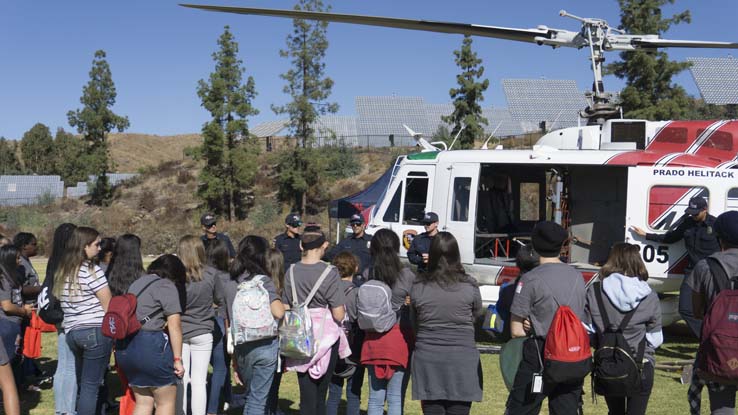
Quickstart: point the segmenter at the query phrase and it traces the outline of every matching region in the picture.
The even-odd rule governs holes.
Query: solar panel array
[[[693,57],[686,60],[692,63],[690,71],[704,101],[709,104],[716,104],[720,105],[731,104],[738,104],[738,60],[732,57],[724,58],[701,58]]]
[[[322,115],[312,126],[318,139],[317,145],[322,145],[328,143],[332,143],[333,140],[337,140],[339,144],[350,146],[356,146],[357,131],[356,126],[356,117],[352,116]]]
[[[579,119],[579,112],[588,105],[583,93],[578,88],[574,80],[522,79],[503,79],[502,82],[511,115],[514,120],[537,124],[545,120],[554,129],[577,126]]]
[[[429,136],[435,132],[426,112],[426,103],[422,97],[404,96],[357,96],[355,101],[357,116],[357,133],[362,136],[387,136],[391,134],[398,136],[408,136],[407,131],[403,128],[403,124],[407,125],[417,132]]]
[[[4,175],[0,177],[0,206],[18,206],[38,203],[43,198],[50,197],[55,199],[63,196],[63,190],[64,186],[60,176],[26,176]]]
[[[249,129],[249,132],[254,135],[261,138],[266,137],[278,136],[284,130],[288,127],[289,123],[289,119],[279,119],[281,120],[270,121],[259,124]]]

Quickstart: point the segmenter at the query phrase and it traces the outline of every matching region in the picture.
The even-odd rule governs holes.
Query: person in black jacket
[[[438,234],[438,225],[439,219],[437,214],[433,212],[426,212],[422,220],[426,231],[415,237],[412,242],[407,252],[407,256],[410,263],[417,265],[418,269],[417,268],[418,273],[426,272],[428,261],[428,255],[433,238]]]
[[[201,237],[201,239],[206,250],[212,240],[217,239],[224,241],[227,245],[229,253],[231,259],[235,258],[236,253],[231,240],[226,234],[217,232],[217,217],[212,213],[206,213],[201,216],[200,222],[204,233]]]
[[[707,201],[703,198],[698,196],[690,199],[688,207],[685,211],[685,215],[667,232],[663,234],[649,233],[638,227],[634,226],[630,228],[634,233],[651,241],[669,244],[683,240],[688,256],[688,265],[684,272],[685,277],[680,288],[679,309],[680,316],[684,319],[695,336],[699,337],[701,330],[701,321],[695,318],[692,308],[692,290],[686,283],[687,279],[697,262],[720,250],[716,234],[713,228],[716,218],[708,213]]]
[[[300,236],[299,232],[302,225],[302,221],[298,213],[291,213],[285,217],[285,232],[282,233],[276,236],[273,241],[274,247],[282,253],[284,260],[284,267],[287,271],[291,265],[300,261],[302,254],[302,250],[300,246]]]
[[[372,236],[366,233],[366,226],[362,214],[354,214],[350,219],[350,223],[353,233],[352,235],[344,239],[338,244],[328,250],[323,259],[327,261],[332,261],[335,256],[341,252],[347,251],[359,258],[360,264],[359,274],[363,273],[365,269],[371,263],[370,246]]]

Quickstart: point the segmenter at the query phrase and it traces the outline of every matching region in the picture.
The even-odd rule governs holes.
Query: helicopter
[[[579,21],[579,31],[539,26],[527,29],[459,23],[291,10],[184,4],[181,6],[216,12],[324,21],[496,38],[545,46],[588,50],[593,79],[592,90],[586,94],[587,106],[579,112],[587,125],[553,130],[542,136],[531,150],[501,149],[448,150],[438,143],[430,143],[410,129],[422,151],[396,159],[388,186],[372,208],[365,211],[369,232],[382,228],[392,229],[403,241],[400,254],[405,256],[412,236],[423,232],[422,219],[425,212],[432,211],[439,215],[439,229],[453,233],[458,240],[463,265],[480,283],[484,303],[495,303],[500,285],[515,278],[519,273],[514,260],[517,247],[529,241],[532,228],[539,220],[553,220],[565,227],[571,236],[561,253],[589,281],[593,280],[614,243],[626,240],[638,246],[649,273],[649,284],[661,295],[664,325],[679,319],[676,296],[667,294],[679,290],[688,258],[683,243],[662,244],[644,240],[628,230],[634,226],[657,232],[666,231],[682,217],[691,197],[700,196],[708,200],[709,212],[715,216],[726,210],[738,210],[738,120],[688,121],[654,121],[620,118],[622,112],[612,93],[605,91],[602,76],[606,52],[687,48],[738,49],[738,43],[730,42],[662,39],[658,34],[632,35],[611,26],[603,19],[578,17],[561,9],[560,16]]]

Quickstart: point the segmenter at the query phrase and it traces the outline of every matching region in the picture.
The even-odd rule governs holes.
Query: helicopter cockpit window
[[[738,188],[733,188],[728,191],[726,206],[726,210],[738,210]]]
[[[661,186],[654,186],[649,190],[648,211],[648,225],[650,229],[664,231],[669,229],[682,217],[691,197],[700,196],[707,200],[709,205],[709,192],[707,188],[694,186],[675,186],[663,185]]]
[[[539,221],[540,219],[539,209],[540,201],[540,183],[520,183],[520,209],[519,216],[521,221]]]
[[[452,221],[461,222],[467,222],[469,215],[469,206],[470,196],[471,178],[463,177],[456,177],[454,180],[453,194]]]
[[[634,122],[613,122],[611,125],[611,142],[616,143],[630,143],[628,142],[636,143],[636,149],[641,150],[645,148],[646,130],[646,126],[645,122],[639,121]]]
[[[400,206],[402,190],[402,185],[398,186],[394,195],[383,217],[383,222],[399,222],[400,210]]]
[[[426,172],[410,172],[406,178],[405,187],[405,200],[403,206],[403,224],[422,225],[421,221],[424,215],[428,190],[428,177]]]
[[[656,136],[655,140],[656,142],[678,144],[685,144],[687,141],[688,133],[687,128],[681,127],[665,127],[663,131]]]
[[[733,151],[733,136],[730,132],[726,131],[715,131],[706,141],[703,147],[726,151]]]

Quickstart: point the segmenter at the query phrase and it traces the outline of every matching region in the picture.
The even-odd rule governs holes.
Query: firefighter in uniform
[[[680,289],[679,312],[694,334],[699,338],[701,331],[701,320],[695,319],[692,309],[692,290],[685,282],[697,262],[720,250],[720,246],[713,226],[716,218],[708,213],[707,201],[702,197],[698,196],[690,199],[688,207],[685,211],[685,215],[667,232],[663,234],[648,233],[636,226],[632,226],[631,230],[638,235],[652,241],[670,244],[683,240],[688,256],[688,264],[684,272],[685,277]]]
[[[407,256],[410,263],[417,265],[419,273],[425,272],[428,264],[428,255],[433,237],[438,233],[438,215],[433,212],[426,212],[422,220],[425,228],[425,232],[415,237],[412,242],[407,252]]]
[[[339,252],[347,251],[355,255],[360,260],[359,275],[369,266],[371,261],[370,250],[370,242],[372,237],[365,232],[366,226],[362,214],[353,214],[350,219],[350,225],[352,229],[352,235],[343,239],[340,243],[331,248],[324,256],[324,260],[331,261]]]
[[[291,265],[300,261],[301,259],[302,251],[300,247],[300,227],[303,225],[299,214],[295,213],[291,213],[285,217],[285,232],[278,235],[274,238],[274,247],[283,254],[285,270],[288,270]]]

